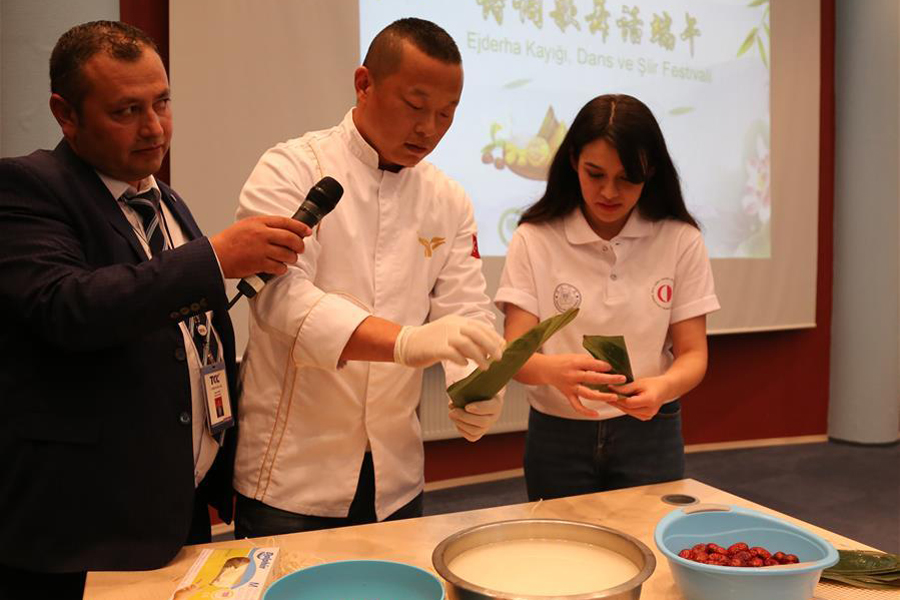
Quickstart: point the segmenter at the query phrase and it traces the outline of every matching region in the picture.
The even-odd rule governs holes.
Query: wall
[[[900,263],[900,242],[897,225],[900,213],[900,192],[897,175],[900,165],[900,25],[900,4],[895,0],[869,0],[862,2],[841,1],[837,3],[836,76],[841,83],[836,96],[837,123],[836,138],[834,271],[835,275],[829,436],[858,443],[893,443],[898,437],[898,399],[900,395],[898,294]]]
[[[101,19],[115,20],[119,18],[118,0],[68,0],[64,2],[42,2],[31,0],[0,0],[0,156],[14,156],[27,154],[39,148],[54,148],[61,138],[60,130],[49,110],[49,56],[59,36],[70,27],[82,22]]]

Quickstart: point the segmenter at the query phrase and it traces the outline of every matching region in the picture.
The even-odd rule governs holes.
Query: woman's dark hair
[[[579,111],[556,153],[549,170],[545,194],[522,214],[520,223],[540,223],[566,215],[583,204],[583,198],[577,172],[574,166],[584,146],[599,139],[604,139],[616,149],[629,181],[645,184],[636,207],[644,218],[655,221],[671,218],[699,227],[685,206],[678,176],[657,121],[648,107],[636,98],[626,95],[602,95],[591,100]]]

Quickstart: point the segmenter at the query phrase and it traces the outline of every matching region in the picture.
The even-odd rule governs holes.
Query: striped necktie
[[[160,224],[160,203],[159,190],[151,188],[139,194],[129,194],[127,191],[123,197],[124,202],[140,216],[145,237],[150,249],[151,256],[157,256],[164,248],[164,239]]]

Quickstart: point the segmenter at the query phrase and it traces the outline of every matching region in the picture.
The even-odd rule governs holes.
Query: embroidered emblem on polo
[[[426,258],[432,258],[434,250],[445,243],[445,238],[441,237],[433,237],[429,240],[420,236],[419,235],[418,240],[421,245],[424,246]]]
[[[651,294],[654,302],[660,307],[664,309],[670,309],[673,297],[674,285],[674,280],[671,278],[664,278],[657,281],[653,286]]]
[[[582,293],[574,286],[567,283],[561,283],[556,288],[553,296],[554,300],[554,304],[557,309],[561,313],[573,308],[577,308],[580,304],[582,299]]]

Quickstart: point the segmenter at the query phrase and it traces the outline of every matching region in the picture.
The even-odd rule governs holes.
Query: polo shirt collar
[[[564,227],[567,240],[573,245],[593,243],[604,240],[591,228],[580,207],[564,217]],[[623,238],[638,238],[652,235],[653,223],[641,216],[636,208],[631,214],[622,230],[614,239]]]

